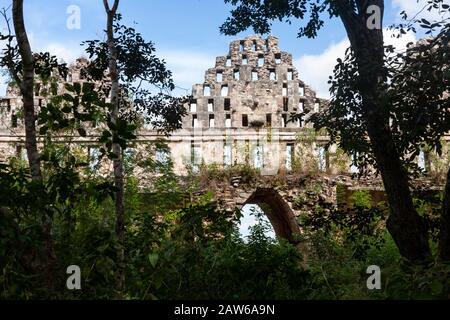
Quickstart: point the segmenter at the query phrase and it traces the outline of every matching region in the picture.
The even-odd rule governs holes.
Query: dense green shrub
[[[438,264],[414,268],[402,260],[392,239],[385,229],[386,208],[370,206],[371,198],[365,193],[355,193],[353,206],[345,211],[320,204],[302,221],[308,250],[300,252],[298,248],[282,240],[271,239],[266,234],[266,224],[255,225],[247,242],[240,237],[237,227],[239,212],[222,212],[211,200],[210,195],[193,195],[189,186],[181,185],[169,167],[158,169],[165,173],[154,181],[152,190],[139,190],[137,178],[128,174],[126,188],[126,286],[125,297],[129,299],[405,299],[450,298],[449,266]],[[52,166],[42,184],[31,183],[27,171],[18,163],[0,166],[0,299],[111,299],[115,297],[116,243],[114,232],[114,207],[109,185],[93,175],[83,176],[76,172],[77,161],[68,162],[72,165]],[[41,226],[43,216],[51,218],[56,262],[50,279],[38,271],[39,259],[44,239]],[[69,265],[80,265],[82,276],[82,290],[71,292],[65,287],[67,278],[66,269]],[[371,265],[378,265],[382,271],[382,290],[367,290],[367,269]],[[427,218],[434,209],[431,201],[415,200],[422,217]]]

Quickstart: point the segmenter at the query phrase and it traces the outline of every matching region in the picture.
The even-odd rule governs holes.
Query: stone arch
[[[299,243],[299,239],[294,234],[301,234],[301,231],[294,213],[287,201],[273,188],[257,188],[249,197],[244,204],[254,204],[259,205],[268,218],[272,225],[277,236],[281,238],[287,239],[290,243],[297,244]]]

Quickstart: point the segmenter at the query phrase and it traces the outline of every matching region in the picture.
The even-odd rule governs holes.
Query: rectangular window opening
[[[320,111],[320,103],[318,102],[317,101],[314,105],[314,111],[315,113],[319,113]]]
[[[230,111],[231,109],[231,100],[228,98],[227,97],[224,101],[224,111]]]
[[[226,115],[225,123],[225,127],[227,128],[231,128],[232,126],[231,115],[229,114]]]
[[[427,162],[426,160],[427,156],[426,154],[423,150],[419,152],[418,159],[418,165],[419,169],[420,169],[425,172],[426,170],[427,172]]]
[[[222,71],[217,71],[216,76],[216,81],[218,82],[222,82],[223,80],[223,76]]]
[[[16,114],[12,114],[11,117],[11,124],[12,128],[17,128],[18,126],[18,116]]]
[[[93,147],[89,147],[88,151],[89,155],[89,166],[91,170],[93,170],[97,169],[100,163],[100,157],[101,153],[99,148],[97,147],[91,146]]]
[[[287,79],[288,81],[292,81],[293,79],[293,72],[292,70],[288,70],[287,75]]]
[[[305,89],[302,85],[300,88],[299,86],[299,94],[300,96],[304,96],[305,94]]]
[[[192,127],[194,128],[198,128],[198,119],[197,115],[193,115],[192,120]]]
[[[327,157],[326,150],[324,146],[320,146],[318,152],[318,159],[319,171],[324,172],[327,170]]]
[[[224,141],[224,166],[231,166],[232,164],[232,148],[231,143],[227,142],[229,141]]]
[[[236,80],[240,80],[240,71],[239,70],[235,70],[234,73],[234,79]]]
[[[286,149],[286,170],[288,171],[292,171],[293,158],[294,144],[287,144]]]
[[[283,114],[282,117],[282,128],[286,128],[287,126],[288,118],[287,114]]]
[[[350,167],[350,173],[353,174],[358,174],[360,170],[357,164],[359,156],[359,154],[357,153],[352,155],[352,163]]]
[[[264,56],[260,55],[258,58],[258,66],[260,67],[264,66],[264,61],[265,63],[264,58]]]
[[[277,79],[277,78],[275,70],[271,69],[269,75],[269,80],[274,81],[278,80]]]
[[[250,163],[250,142],[249,140],[245,140],[245,148],[244,152],[245,156],[245,162],[248,166]]]
[[[271,125],[272,127],[272,114],[266,114],[266,125],[270,127]]]
[[[204,86],[204,96],[210,96],[211,94],[211,89],[209,85],[205,85],[207,86]]]
[[[221,95],[224,96],[228,96],[229,92],[229,90],[228,85],[223,85],[221,89]]]
[[[202,160],[201,150],[201,146],[192,142],[191,145],[191,157],[192,171],[193,169],[194,173],[198,173],[200,170],[200,168]]]
[[[214,101],[213,99],[209,99],[208,102],[208,112],[214,112]]]
[[[11,100],[9,99],[5,99],[4,102],[6,102],[6,106],[7,112],[11,112]]]
[[[281,64],[281,54],[279,53],[275,55],[275,63],[277,64]]]
[[[248,127],[249,124],[248,119],[248,115],[242,115],[242,126],[244,127]]]
[[[264,153],[264,149],[260,142],[258,141],[256,146],[254,150],[254,165],[255,169],[262,169],[264,166],[264,158],[263,160]]]
[[[197,112],[197,100],[193,100],[190,105],[190,112],[194,113]]]
[[[283,84],[282,94],[284,97],[288,96],[288,86],[287,84]]]
[[[162,169],[170,163],[170,154],[169,150],[165,149],[160,149],[160,148],[156,150],[155,158],[157,167],[157,172],[162,173],[164,172],[160,169]]]
[[[285,111],[285,112],[289,111],[289,98],[285,97],[283,99],[283,111]]]

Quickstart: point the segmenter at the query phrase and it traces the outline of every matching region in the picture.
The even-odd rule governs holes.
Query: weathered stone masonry
[[[214,67],[206,71],[203,83],[194,85],[192,89],[192,101],[185,106],[188,112],[183,121],[182,129],[175,132],[166,140],[170,149],[175,173],[181,176],[187,174],[188,169],[199,170],[203,166],[215,165],[221,168],[244,164],[259,169],[265,178],[249,186],[238,182],[240,177],[233,177],[232,181],[206,190],[215,192],[215,197],[223,208],[233,210],[248,203],[267,204],[269,208],[265,210],[278,235],[292,240],[290,234],[301,231],[297,219],[309,205],[302,209],[295,205],[295,200],[307,189],[308,183],[298,180],[299,174],[313,175],[321,187],[314,191],[316,200],[325,197],[327,201],[336,202],[336,185],[343,182],[350,188],[358,188],[362,183],[349,178],[349,173],[356,170],[350,167],[351,161],[335,145],[325,152],[324,145],[329,141],[326,135],[315,132],[311,125],[304,123],[312,113],[319,112],[327,107],[327,101],[318,97],[314,91],[301,80],[301,73],[293,66],[292,55],[279,49],[277,37],[270,36],[265,39],[259,36],[251,36],[231,42],[228,53],[216,58]],[[5,97],[0,98],[0,162],[5,162],[12,156],[26,157],[24,128],[21,118],[22,101],[17,87],[9,86]],[[154,130],[144,128],[140,132],[134,148],[141,160],[150,157],[162,160],[165,155],[153,149],[148,151],[147,145],[161,138]],[[442,157],[422,158],[426,169],[439,175],[447,170],[450,151],[446,143]],[[72,83],[85,81],[79,71],[88,61],[84,59],[79,59],[70,67],[67,79],[59,79],[58,92],[64,93],[64,82]],[[70,137],[70,141],[89,155],[95,155],[95,137]],[[35,101],[37,109],[47,102],[42,90],[50,90],[40,85]],[[287,175],[289,183],[279,188],[270,175]],[[151,180],[137,167],[134,174],[138,176],[141,183],[145,185]],[[291,121],[291,114],[306,113],[302,121]],[[105,173],[111,172],[111,164],[105,163],[103,167]],[[289,176],[290,170],[297,174]],[[378,189],[380,181],[375,181]]]
[[[296,146],[299,134],[303,131],[311,132],[311,125],[305,125],[306,118],[295,122],[291,118],[292,113],[307,113],[320,112],[321,108],[326,106],[326,101],[317,97],[315,92],[299,79],[298,70],[292,65],[292,55],[279,49],[277,37],[270,36],[266,39],[256,36],[251,36],[241,40],[233,41],[230,45],[228,55],[217,57],[215,67],[206,71],[204,83],[193,86],[193,99],[188,107],[189,115],[183,119],[183,130],[192,136],[192,162],[196,165],[213,163],[231,165],[248,163],[261,169],[264,174],[276,174],[281,170],[291,170],[294,155],[300,151],[300,146]],[[319,153],[315,143],[326,143],[327,137],[316,137],[302,153]]]

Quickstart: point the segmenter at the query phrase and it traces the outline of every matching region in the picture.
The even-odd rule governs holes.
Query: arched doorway
[[[245,203],[245,205],[250,204],[258,205],[263,211],[272,225],[277,237],[283,238],[294,244],[298,244],[301,231],[294,213],[287,202],[283,198],[274,188],[257,188],[256,190]]]

